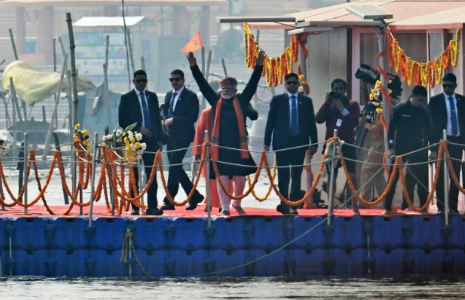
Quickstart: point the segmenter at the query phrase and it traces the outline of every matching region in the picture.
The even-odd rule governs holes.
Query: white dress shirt
[[[176,105],[179,99],[180,95],[183,91],[185,87],[183,85],[178,91],[174,91],[173,89],[173,93],[176,93],[175,100],[174,98],[172,110],[174,113]],[[170,101],[171,103],[171,98]]]

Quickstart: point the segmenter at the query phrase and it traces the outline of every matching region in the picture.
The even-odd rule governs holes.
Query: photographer
[[[338,129],[338,135],[345,143],[341,150],[345,159],[347,157],[346,164],[351,179],[355,187],[357,188],[357,182],[355,174],[355,148],[348,144],[354,144],[355,140],[355,129],[358,124],[360,116],[360,107],[357,101],[351,100],[345,95],[346,93],[347,83],[341,79],[334,79],[331,84],[331,92],[328,92],[326,96],[325,101],[315,116],[316,122],[320,124],[326,123],[326,130],[325,139],[327,140],[333,137],[334,129]],[[359,215],[358,205],[355,199],[352,200],[354,214]],[[334,178],[337,178],[337,170]],[[336,189],[336,183],[334,186],[334,192]],[[339,162],[338,167],[342,166]]]

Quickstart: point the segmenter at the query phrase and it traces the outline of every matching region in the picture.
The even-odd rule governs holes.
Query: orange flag
[[[203,46],[202,42],[201,35],[200,31],[197,31],[186,45],[179,51],[184,53],[193,52],[194,52],[202,48]]]

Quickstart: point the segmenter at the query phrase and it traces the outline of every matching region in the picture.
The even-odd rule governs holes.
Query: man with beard
[[[265,55],[264,51],[260,51],[256,62],[256,66],[248,83],[242,93],[237,94],[237,80],[231,77],[227,77],[221,81],[221,91],[218,95],[210,86],[202,74],[197,64],[194,54],[190,52],[187,57],[191,68],[192,73],[198,85],[201,92],[212,107],[212,112],[214,115],[214,122],[212,136],[212,159],[217,161],[218,172],[220,176],[217,180],[218,190],[222,207],[222,212],[218,215],[223,216],[229,216],[230,212],[228,195],[221,189],[221,181],[226,187],[230,177],[232,177],[234,184],[234,196],[242,195],[245,185],[245,176],[256,172],[256,165],[248,150],[245,118],[247,114],[247,106],[254,95],[263,69],[263,63],[265,59]],[[246,214],[241,205],[241,200],[232,200],[232,207],[241,215]],[[217,172],[212,172],[213,177]]]

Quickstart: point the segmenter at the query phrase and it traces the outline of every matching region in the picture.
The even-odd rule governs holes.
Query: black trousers
[[[414,200],[414,189],[417,188],[417,192],[421,206],[423,206],[426,202],[428,194],[428,163],[424,163],[428,161],[428,153],[425,149],[425,151],[416,152],[409,155],[403,156],[403,163],[418,163],[422,162],[424,164],[412,165],[407,166],[405,172],[404,170],[406,187],[410,199]],[[386,210],[391,210],[393,198],[395,193],[396,187],[399,177],[399,172],[397,172],[394,178],[394,181],[386,196],[384,206]],[[408,207],[408,206],[404,196],[403,199],[402,208],[404,209]],[[389,172],[389,179],[393,171],[393,166],[392,165]]]
[[[463,147],[449,144],[447,146],[451,158],[457,159],[460,161],[451,160],[453,169],[460,182],[461,161],[462,157]],[[444,211],[444,188],[445,190],[444,181],[444,161],[443,161],[439,170],[439,176],[436,190],[436,194],[438,210]],[[459,189],[455,184],[449,172],[450,183],[449,194],[449,208],[456,212],[458,209],[457,205],[458,203]],[[448,141],[455,143],[461,143],[461,137],[447,136]]]
[[[156,153],[154,152],[158,151],[158,144],[154,138],[147,140],[143,140],[147,145],[146,151],[143,152],[142,158],[145,167],[144,168],[146,175],[147,182],[149,179],[151,174]],[[157,189],[158,187],[156,177],[152,180],[152,183],[147,192],[147,198],[148,210],[156,208],[158,204],[157,199]],[[134,166],[135,177],[137,189],[140,191],[139,187],[139,183],[138,168]],[[133,211],[139,211],[139,208],[133,204],[132,205]],[[131,192],[131,196],[134,197],[133,193]]]
[[[296,201],[301,199],[301,178],[303,167],[304,160],[307,147],[302,147],[297,149],[278,151],[277,150],[276,155],[278,170],[278,187],[280,192],[283,196],[291,201]],[[288,147],[294,147],[298,146],[293,140]],[[289,194],[289,182],[292,177],[291,189]],[[281,205],[285,205],[282,201]]]
[[[168,159],[170,164],[168,180],[168,189],[173,199],[177,194],[179,190],[179,185],[180,183],[187,196],[190,193],[193,187],[193,184],[184,170],[182,163],[187,150],[186,148],[191,144],[188,142],[179,142],[170,140],[167,145]],[[196,201],[200,198],[200,193],[196,190],[191,200],[192,201]],[[165,204],[169,204],[169,201],[165,196],[164,201]],[[175,151],[178,149],[183,149],[181,150]]]

